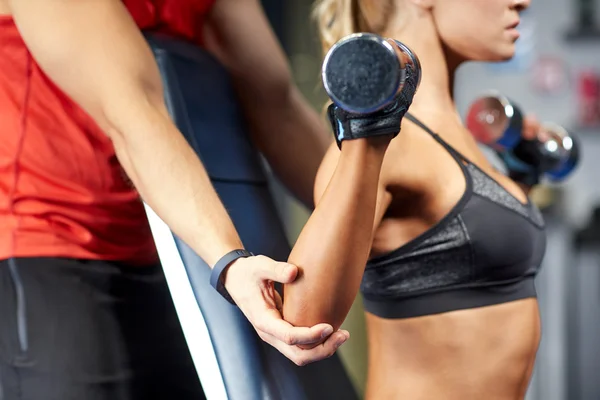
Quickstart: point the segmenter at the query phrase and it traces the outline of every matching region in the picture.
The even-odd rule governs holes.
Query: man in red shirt
[[[201,391],[168,293],[139,195],[167,224],[211,266],[242,244],[202,165],[167,113],[158,68],[140,29],[158,30],[203,45],[229,70],[249,124],[253,140],[280,178],[301,199],[310,205],[315,174],[329,141],[325,126],[293,86],[287,64],[257,0],[0,0],[0,247],[0,399],[148,399],[152,398],[199,399]],[[322,324],[309,328],[293,327],[281,319],[265,281],[292,282],[297,275],[297,267],[261,256],[234,259],[226,272],[225,288],[263,338],[299,365],[329,357],[348,337],[347,332],[332,332],[331,326]],[[317,343],[329,335],[328,341],[308,351],[297,346]],[[136,187],[134,191],[123,176],[123,168]]]

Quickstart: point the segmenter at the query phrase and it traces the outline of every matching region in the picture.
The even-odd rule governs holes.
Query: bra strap
[[[470,163],[470,161],[457,150],[441,138],[441,137],[413,115],[408,112],[405,114],[405,118],[406,118],[422,129],[426,132],[449,152],[453,155],[457,157],[465,162]]]

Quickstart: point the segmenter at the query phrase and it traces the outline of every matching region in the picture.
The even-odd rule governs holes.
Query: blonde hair
[[[313,15],[317,22],[320,38],[324,54],[338,41],[347,35],[358,32],[369,32],[377,34],[382,34],[386,27],[395,10],[394,0],[317,0],[314,7]]]

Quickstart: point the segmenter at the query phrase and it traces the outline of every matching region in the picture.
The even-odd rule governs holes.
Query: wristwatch
[[[240,258],[245,258],[253,256],[255,254],[243,249],[237,249],[227,253],[219,259],[212,270],[210,277],[210,283],[212,287],[228,301],[234,305],[237,305],[226,289],[221,276],[228,266],[236,260]]]

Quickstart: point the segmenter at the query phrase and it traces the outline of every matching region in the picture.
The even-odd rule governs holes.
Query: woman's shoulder
[[[407,189],[416,190],[425,186],[427,179],[431,176],[434,169],[436,161],[443,155],[436,149],[437,145],[426,132],[410,122],[403,121],[400,132],[391,142],[385,157],[381,175],[386,186],[401,187]]]

